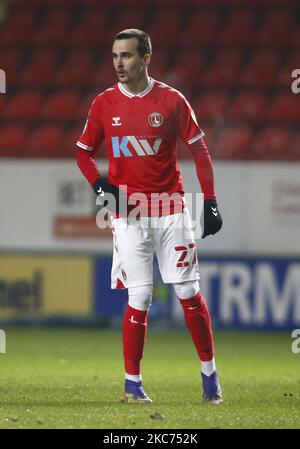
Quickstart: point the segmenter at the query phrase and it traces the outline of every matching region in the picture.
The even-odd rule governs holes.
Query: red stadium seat
[[[118,81],[117,78],[116,73],[113,67],[113,64],[108,64],[104,62],[104,63],[99,64],[101,65],[95,69],[91,75],[90,84],[90,86],[99,88],[98,89],[100,94],[101,88],[106,89],[110,87]]]
[[[35,9],[23,8],[19,9],[13,9],[12,11],[8,8],[8,13],[7,20],[4,24],[0,29],[0,44],[13,45],[19,45],[26,44],[31,42],[31,33],[35,26],[37,17]]]
[[[233,9],[225,26],[217,35],[217,42],[221,45],[232,45],[234,46],[247,45],[251,44],[253,40],[253,36],[255,28],[255,16],[252,10],[237,10]]]
[[[233,65],[229,64],[222,64],[222,65],[218,62],[211,64],[207,67],[202,76],[199,82],[199,86],[202,85],[212,88],[218,87],[219,88],[227,88],[236,87],[239,82],[239,68]]]
[[[200,10],[202,9],[193,11],[190,17],[188,22],[185,27],[184,32],[180,37],[180,41],[181,45],[193,45],[208,44],[213,43],[218,29],[219,19],[217,12],[213,9],[209,10]]]
[[[242,56],[241,51],[237,50],[232,50],[225,49],[215,51],[212,55],[204,70],[200,79],[199,86],[203,85],[211,87],[215,87],[228,88],[236,86],[238,83],[238,77],[240,69],[241,60]]]
[[[222,48],[214,51],[210,60],[210,63],[215,65],[215,64],[231,66],[233,66],[238,69],[238,68],[241,64],[242,56],[242,51],[238,49],[222,49]]]
[[[254,64],[249,64],[242,70],[239,76],[239,81],[240,85],[248,87],[262,87],[266,88],[268,87],[272,87],[276,85],[276,78],[277,74],[276,69],[265,64],[258,65]]]
[[[54,26],[50,24],[47,23],[40,25],[34,34],[33,39],[34,44],[41,45],[59,45],[64,43],[65,39],[68,35],[68,27],[63,25],[58,25]]]
[[[91,73],[93,72],[94,54],[91,49],[71,49],[68,54],[63,64],[58,68],[52,83],[62,86],[70,87],[85,86],[89,84],[91,77]]]
[[[247,65],[242,71],[240,77],[240,84],[244,86],[255,87],[273,87],[276,83],[276,78],[278,69],[279,57],[278,51],[274,50],[262,50],[255,52],[250,60]]]
[[[292,25],[293,17],[291,11],[287,8],[279,10],[270,8],[272,9],[266,9],[265,15],[266,14],[265,18],[262,22],[260,28],[257,32],[253,37],[256,44],[261,45],[270,45],[274,46],[279,45],[287,45],[291,43],[293,32],[291,31],[293,27]]]
[[[125,8],[118,8],[117,15],[113,22],[111,26],[112,26],[111,35],[115,35],[117,33],[125,29],[135,27],[133,28],[144,29],[145,21],[145,16],[146,16],[144,8],[137,8],[129,9],[128,6]]]
[[[4,116],[4,113],[7,102],[6,100],[7,96],[5,95],[0,95],[0,115],[1,117]]]
[[[22,52],[18,49],[14,49],[10,48],[11,49],[1,49],[1,53],[0,68],[5,71],[7,81],[9,80],[9,85],[14,85],[19,81],[20,67],[22,62],[23,56]]]
[[[63,139],[61,157],[74,158],[75,158],[76,151],[79,147],[76,146],[76,142],[77,142],[83,130],[83,125],[78,125],[75,127],[73,127],[69,130],[65,132]]]
[[[228,159],[245,160],[252,159],[251,149],[252,133],[251,129],[246,126],[238,127],[226,128],[218,132],[216,141],[212,150],[212,155],[219,159]]]
[[[30,135],[27,146],[28,148],[27,152],[29,157],[37,157],[46,158],[57,157],[61,152],[61,148],[63,145],[64,130],[62,127],[54,126],[44,126],[37,129]]]
[[[73,13],[72,8],[68,8],[63,9],[62,5],[59,5],[59,8],[51,8],[47,10],[46,10],[45,14],[43,18],[43,24],[47,24],[54,27],[56,26],[68,28],[72,23],[73,19]]]
[[[183,49],[179,54],[176,62],[176,66],[171,70],[176,72],[176,76],[179,82],[188,84],[197,85],[199,82],[200,77],[199,75],[203,63],[204,57],[203,51],[200,49]]]
[[[4,115],[4,119],[24,119],[22,120],[31,119],[36,119],[39,117],[39,113],[41,106],[42,99],[41,95],[37,93],[30,92],[28,93],[22,93],[14,96],[7,104]]]
[[[291,136],[288,129],[274,127],[266,128],[257,135],[253,142],[252,146],[252,150],[254,157],[259,159],[266,160],[288,160],[289,156]]]
[[[97,9],[88,9],[83,15],[80,22],[71,30],[67,38],[67,42],[70,44],[84,45],[87,44],[94,45],[96,44],[103,45],[107,42],[108,38],[111,38],[110,32],[107,34],[108,18],[108,14],[105,10]]]
[[[290,93],[276,96],[269,106],[269,110],[268,119],[271,120],[277,121],[281,123],[286,122],[290,122],[299,123],[300,113],[300,101],[299,97]]]
[[[78,96],[74,93],[59,93],[52,95],[46,99],[42,107],[41,114],[41,119],[53,120],[57,121],[62,120],[64,121],[73,120],[76,118],[77,109],[78,105]]]
[[[267,102],[265,96],[257,93],[242,93],[237,96],[231,103],[228,108],[226,112],[226,117],[239,121],[254,122],[263,122],[266,118]]]
[[[0,133],[1,137],[0,142],[0,157],[26,157],[27,128],[24,126],[12,126],[2,126],[0,129]]]
[[[300,133],[297,133],[297,134],[293,136],[290,148],[291,159],[295,160],[299,162],[300,160]]]
[[[39,86],[46,86],[52,84],[58,58],[58,52],[51,50],[44,50],[42,51],[38,50],[33,52],[27,64],[21,72],[19,76],[20,76],[20,83],[25,85],[34,87]]]
[[[228,95],[224,93],[216,94],[206,94],[202,95],[196,99],[193,103],[196,116],[199,122],[205,121],[210,120],[208,121],[214,122],[219,121],[224,115],[225,108],[228,100]]]

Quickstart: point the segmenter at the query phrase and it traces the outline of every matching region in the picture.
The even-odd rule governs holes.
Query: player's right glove
[[[93,185],[93,189],[102,207],[106,207],[108,209],[112,212],[116,212],[119,213],[126,207],[127,201],[126,197],[123,191],[114,185],[108,182],[105,177],[97,179]]]
[[[202,237],[203,238],[204,238],[209,235],[212,235],[216,233],[221,229],[223,221],[220,213],[218,209],[217,202],[214,200],[204,200],[204,231]]]

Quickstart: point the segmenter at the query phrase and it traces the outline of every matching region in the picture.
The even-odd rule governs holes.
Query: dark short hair
[[[151,40],[149,35],[143,31],[137,29],[133,29],[131,30],[127,30],[120,32],[115,36],[114,40],[119,40],[135,38],[138,40],[138,45],[137,49],[140,56],[142,57],[147,53],[151,55],[152,53],[152,47]]]

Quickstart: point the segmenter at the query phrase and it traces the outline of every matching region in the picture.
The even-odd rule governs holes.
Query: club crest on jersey
[[[150,114],[148,120],[150,125],[154,127],[158,127],[162,125],[163,121],[163,118],[161,114],[157,112],[155,112]]]

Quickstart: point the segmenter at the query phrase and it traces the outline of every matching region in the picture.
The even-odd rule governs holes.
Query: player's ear
[[[143,58],[144,59],[144,63],[147,67],[148,66],[150,62],[151,56],[149,53],[146,53]]]

